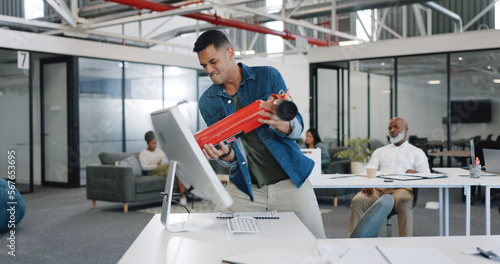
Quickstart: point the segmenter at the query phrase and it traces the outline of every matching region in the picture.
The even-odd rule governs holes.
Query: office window
[[[413,135],[419,138],[426,138],[430,141],[444,141],[446,137],[447,126],[442,122],[443,118],[447,113],[447,70],[446,55],[430,55],[399,58],[398,63],[397,109],[397,115],[405,119],[409,124],[409,136]]]
[[[199,72],[198,77],[198,99],[199,99],[205,90],[209,88],[213,83],[209,76],[208,76],[203,72]],[[198,110],[198,129],[201,130],[207,127],[207,126],[201,115],[201,114]]]
[[[17,185],[16,186],[21,192],[29,190],[27,185],[30,181],[30,168],[32,165],[30,161],[30,129],[29,106],[30,102],[29,93],[29,70],[22,69],[18,69],[17,62],[18,55],[17,51],[7,50],[0,49],[0,118],[1,122],[0,129],[0,150],[2,158],[0,160],[0,169],[2,173],[2,178],[7,178],[7,169],[9,165],[8,153],[15,155],[15,173]]]
[[[362,137],[366,137],[368,133],[368,98],[369,100],[368,91],[368,83],[370,74],[366,72],[362,72],[356,67],[351,67],[350,76],[350,110],[350,138]],[[351,64],[359,64],[359,61],[352,61]]]
[[[367,92],[367,98],[369,98],[369,107],[368,118],[365,122],[369,120],[369,135],[371,138],[379,143],[385,144],[387,141],[387,136],[388,132],[387,125],[391,117],[391,100],[392,90],[394,86],[394,58],[389,58],[387,59],[365,60],[359,62],[359,72],[366,74],[365,78],[367,84],[366,88]],[[359,136],[366,136],[366,134],[362,134]],[[350,80],[354,80],[352,76]],[[362,109],[368,109],[368,107]]]
[[[279,53],[284,51],[283,43],[284,44],[283,38],[276,36],[268,34],[266,37],[266,53]],[[270,12],[277,12],[281,11],[282,7],[282,0],[266,0],[266,9]],[[271,29],[279,31],[283,31],[284,23],[280,21],[276,21],[272,22],[269,22],[264,25]]]
[[[113,61],[83,58],[79,58],[79,98],[80,164],[81,172],[84,173],[87,165],[92,164],[100,164],[98,157],[99,153],[105,151],[122,151],[122,113],[123,109],[122,104],[122,63],[117,61]]]
[[[500,106],[500,77],[499,73],[500,67],[500,50],[491,50],[489,51],[458,53],[450,54],[450,65],[451,89],[450,93],[451,111],[451,138],[455,141],[477,137],[481,140],[485,140],[492,134],[491,139],[495,140],[499,133],[500,121],[498,117]]]
[[[24,7],[25,19],[32,19],[39,18],[44,16],[44,1],[42,0],[24,0]]]
[[[182,113],[190,129],[194,134],[198,129],[198,82],[198,71],[196,70],[183,68],[172,66],[164,66],[164,81],[165,85],[164,90],[164,107],[169,107],[185,101],[186,105],[181,108],[186,112]]]
[[[339,130],[339,118],[341,111],[339,114],[339,98],[338,93],[341,88],[337,86],[339,77],[342,71],[341,69],[328,69],[320,68],[318,71],[317,77],[318,97],[317,95],[318,109],[317,113],[318,121],[318,125],[317,129],[320,136],[323,141],[330,146],[337,146],[338,139],[342,136]]]
[[[162,108],[162,66],[136,63],[126,63],[124,71],[125,75],[125,101],[124,101],[126,149],[127,152],[139,152],[146,148],[146,144],[144,138],[145,133],[150,130],[154,130],[151,120],[151,113]],[[162,146],[158,145],[159,149]]]

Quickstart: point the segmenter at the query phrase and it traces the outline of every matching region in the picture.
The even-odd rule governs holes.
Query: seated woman
[[[320,148],[321,150],[321,165],[322,171],[326,171],[327,167],[331,160],[329,154],[326,144],[323,143],[320,138],[319,134],[316,129],[312,128],[311,128],[306,132],[305,147],[306,148],[314,149],[316,148]]]
[[[166,159],[166,155],[161,149],[157,149],[157,141],[155,133],[152,131],[148,131],[145,135],[145,139],[147,143],[147,148],[139,153],[139,161],[142,169],[146,175],[153,176],[167,176],[168,173],[169,163],[161,163]],[[182,194],[179,203],[183,205],[187,205],[187,198]],[[180,193],[183,193],[186,189],[180,181],[178,181],[178,185]]]

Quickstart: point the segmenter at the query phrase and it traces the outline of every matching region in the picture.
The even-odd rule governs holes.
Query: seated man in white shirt
[[[391,120],[389,124],[389,132],[391,144],[382,147],[375,150],[367,167],[375,167],[378,171],[390,173],[430,173],[428,159],[423,151],[407,142],[408,123],[403,119],[396,117]],[[379,197],[385,194],[390,194],[394,197],[395,203],[394,208],[398,216],[399,236],[413,236],[413,192],[412,188],[363,188],[361,192],[356,195],[351,202],[351,206],[349,228],[349,237],[364,213]]]
[[[166,154],[162,150],[157,148],[157,141],[155,133],[152,131],[148,131],[145,135],[145,139],[147,143],[147,148],[139,153],[139,161],[142,169],[147,175],[152,176],[167,176],[169,165],[169,163],[162,163],[166,158]],[[183,205],[187,205],[187,199],[185,195],[181,195],[180,203]],[[182,194],[186,189],[179,180],[178,183],[179,190]]]

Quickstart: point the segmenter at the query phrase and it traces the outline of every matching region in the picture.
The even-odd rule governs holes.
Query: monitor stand
[[[181,215],[184,219],[179,222],[171,223],[172,216],[170,214],[172,202],[173,191],[173,187],[175,183],[175,177],[177,170],[178,162],[170,159],[166,183],[164,193],[162,193],[163,197],[163,200],[160,219],[162,223],[168,231],[173,232],[177,232],[192,231],[200,229],[215,224],[215,217],[210,217],[197,214],[193,216],[188,212],[187,216]],[[176,215],[175,219],[178,220],[179,219]]]

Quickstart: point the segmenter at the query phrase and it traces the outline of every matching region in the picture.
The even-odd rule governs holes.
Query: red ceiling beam
[[[279,31],[253,24],[247,23],[232,19],[223,18],[215,14],[211,15],[198,12],[199,13],[187,14],[182,16],[194,19],[205,21],[215,25],[220,25],[237,28],[260,33],[274,35],[281,37],[288,40],[294,40],[297,38],[306,38],[309,44],[320,46],[330,46],[333,44],[328,41],[299,35],[284,31]],[[114,2],[125,5],[131,6],[138,9],[146,9],[154,11],[165,11],[177,9],[179,7],[174,7],[169,5],[141,0],[105,0],[110,2]]]

